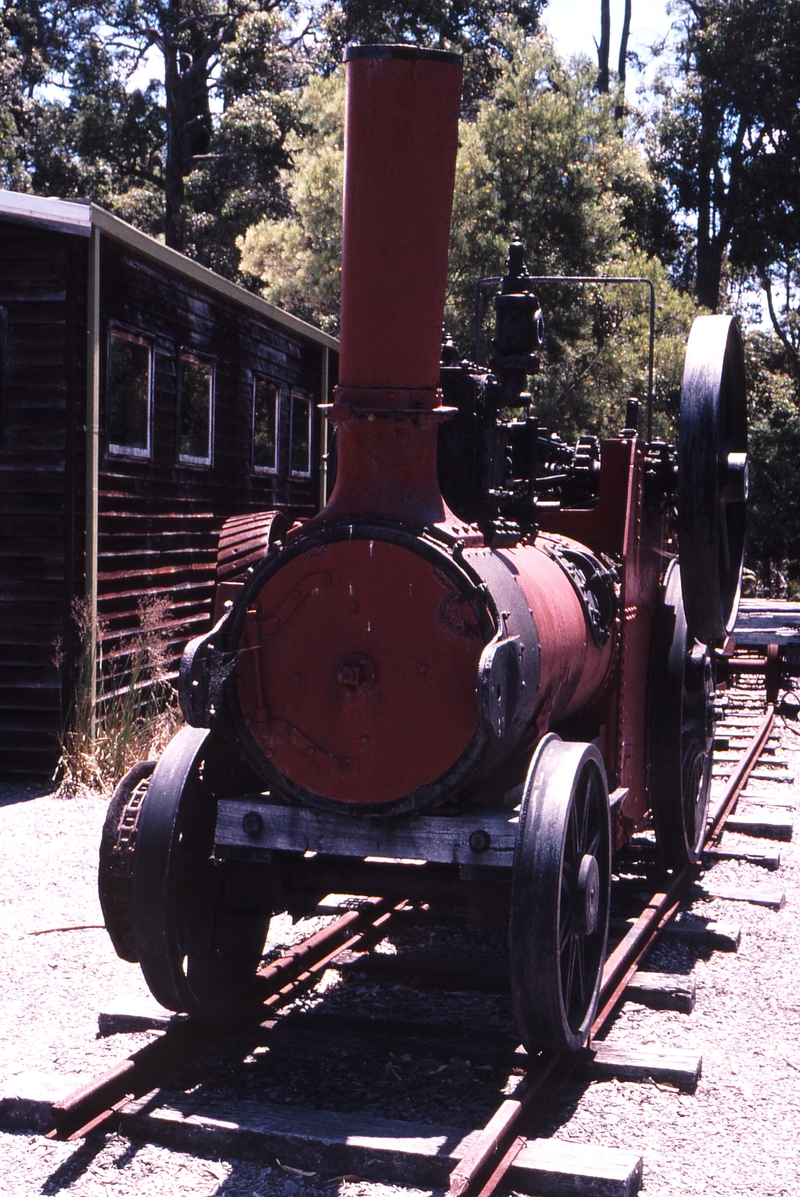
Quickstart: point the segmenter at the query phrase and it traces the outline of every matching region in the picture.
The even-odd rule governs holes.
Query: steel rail
[[[706,847],[719,839],[724,821],[733,810],[755,764],[770,736],[776,717],[776,706],[772,703],[768,708],[760,725],[729,779],[723,794],[709,819],[708,830],[705,843]]]
[[[463,1157],[450,1175],[450,1197],[491,1197],[526,1143],[529,1135],[546,1111],[547,1104],[586,1056],[588,1049],[581,1053],[540,1053],[518,1086],[514,1096],[504,1101],[484,1128],[471,1151]],[[643,911],[607,959],[603,971],[598,1012],[591,1032],[590,1043],[611,1019],[642,959],[679,908],[681,899],[701,870],[700,864],[685,866],[675,874],[665,891],[654,894]],[[741,758],[708,822],[704,848],[720,837],[724,820],[734,807],[769,736],[775,720],[775,707],[771,706]]]
[[[219,1040],[221,1029],[186,1020],[173,1023],[162,1036],[51,1107],[55,1124],[46,1137],[73,1141],[100,1127],[132,1101],[159,1087],[166,1075]],[[519,1132],[523,1124],[529,1135],[552,1099],[587,1053],[540,1053],[530,1064],[514,1095],[502,1103],[482,1132],[473,1150],[461,1160],[450,1176],[451,1197],[490,1197],[528,1139]],[[344,951],[371,946],[386,934],[392,918],[406,906],[403,902],[392,905],[386,898],[371,898],[358,909],[348,912],[257,972],[259,1004],[251,1019],[236,1031],[259,1024],[265,1011],[279,1009],[310,988]],[[678,909],[682,895],[700,871],[697,865],[685,867],[673,876],[669,886],[653,897],[607,960],[603,971],[599,1011],[591,1031],[594,1039],[614,1013],[643,956]],[[724,820],[734,807],[770,734],[775,720],[775,706],[771,706],[740,760],[708,822],[705,847],[719,838]]]
[[[208,1026],[188,1020],[172,1023],[163,1035],[52,1106],[54,1125],[47,1133],[46,1138],[74,1141],[102,1125],[132,1101],[156,1088],[169,1073],[220,1039],[220,1027]],[[371,944],[385,935],[393,914],[403,903],[394,906],[385,898],[370,898],[360,908],[348,912],[257,973],[259,1003],[246,1025],[258,1025],[265,1011],[274,1010],[288,1003],[312,986],[342,952]]]

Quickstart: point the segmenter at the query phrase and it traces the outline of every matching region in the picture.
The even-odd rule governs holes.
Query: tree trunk
[[[615,117],[617,121],[621,121],[624,115],[624,101],[627,67],[627,54],[632,12],[632,0],[625,0],[625,4],[618,65],[618,100],[615,110]]]
[[[165,239],[168,247],[183,249],[183,227],[182,212],[184,196],[184,178],[192,170],[195,156],[207,152],[211,135],[211,121],[208,93],[208,51],[199,54],[186,66],[180,49],[173,45],[164,49],[166,107],[167,147],[165,178]]]
[[[695,294],[699,303],[716,313],[718,304],[724,246],[719,239],[717,226],[719,214],[717,205],[720,197],[715,192],[715,174],[718,162],[719,148],[713,102],[701,99],[700,110],[700,124],[697,163],[697,237]]]
[[[184,192],[181,146],[182,129],[180,85],[179,56],[177,46],[164,46],[166,113],[166,159],[164,175],[165,201],[165,240],[168,247],[180,250],[182,246],[181,212],[183,204]]]
[[[598,56],[599,70],[597,78],[597,90],[602,94],[608,94],[610,79],[609,65],[610,47],[610,0],[601,0],[601,35],[598,47]]]

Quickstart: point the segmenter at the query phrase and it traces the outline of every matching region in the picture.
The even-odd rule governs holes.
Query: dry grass
[[[59,765],[60,793],[69,797],[82,789],[105,790],[113,786],[136,761],[157,757],[182,721],[177,696],[169,676],[169,650],[165,626],[169,600],[162,597],[144,597],[138,602],[139,629],[130,641],[125,657],[117,660],[113,675],[103,667],[102,651],[104,627],[101,620],[96,626],[96,642],[92,644],[93,630],[89,603],[81,599],[73,600],[72,613],[80,644],[73,699],[64,724]],[[62,646],[57,642],[53,659],[60,667],[64,658]],[[96,668],[97,686],[94,704],[92,700],[92,671]]]

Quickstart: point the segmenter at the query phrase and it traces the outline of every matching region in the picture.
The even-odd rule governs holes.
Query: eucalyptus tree
[[[677,59],[661,77],[662,109],[658,126],[654,164],[672,186],[675,206],[692,221],[695,245],[690,263],[695,298],[713,312],[721,303],[724,267],[755,272],[769,292],[777,279],[797,288],[797,255],[800,238],[800,10],[797,0],[676,0]],[[779,336],[786,331],[780,319],[775,319]]]

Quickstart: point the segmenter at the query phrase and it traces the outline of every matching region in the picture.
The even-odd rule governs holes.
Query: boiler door
[[[279,790],[312,805],[350,804],[362,808],[415,809],[436,800],[481,751],[476,688],[481,652],[493,633],[465,575],[441,548],[416,551],[413,537],[314,540],[304,551],[289,551],[261,585],[250,587],[236,661],[236,686],[245,739],[250,739],[250,757],[261,756],[261,774]]]

